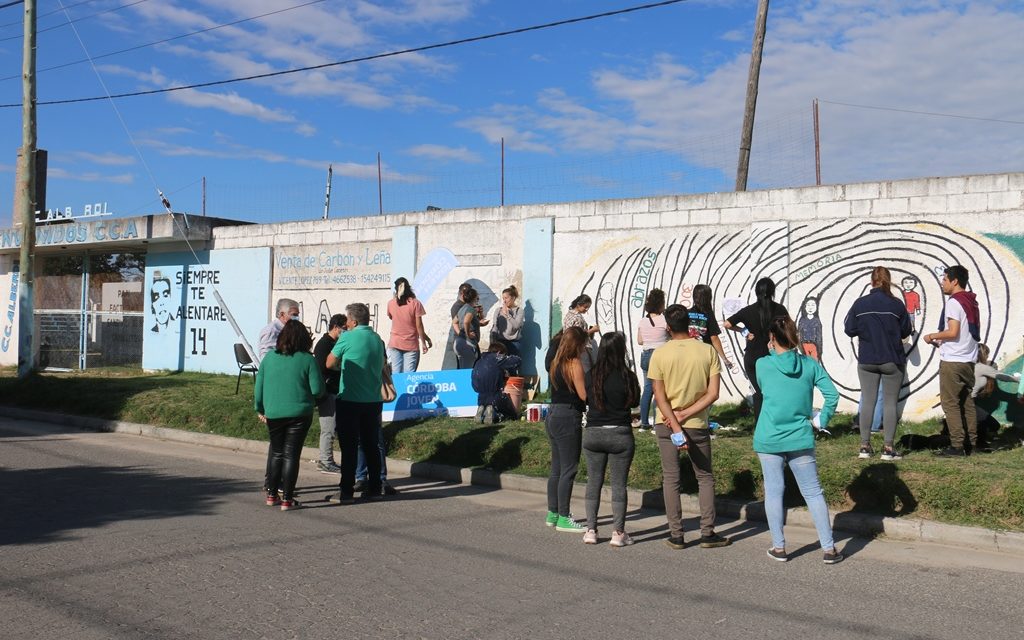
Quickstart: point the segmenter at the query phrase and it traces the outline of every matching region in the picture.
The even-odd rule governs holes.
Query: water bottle
[[[710,423],[709,421],[709,429],[713,431],[718,429],[721,425],[715,421],[711,421]]]

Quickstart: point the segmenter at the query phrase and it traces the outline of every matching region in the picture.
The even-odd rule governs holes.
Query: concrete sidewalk
[[[836,530],[866,538],[881,537],[892,540],[934,543],[1024,557],[1024,533],[998,531],[989,529],[946,524],[918,518],[895,518],[852,512],[832,512],[833,525]],[[52,423],[78,429],[130,434],[170,441],[261,454],[267,451],[267,442],[158,427],[149,425],[0,406],[0,415]],[[503,474],[483,469],[473,469],[388,458],[388,469],[397,473],[417,477],[541,494],[545,494],[547,479],[511,474]],[[763,503],[718,499],[716,504],[719,515],[744,521],[765,522]],[[662,491],[642,491],[629,489],[628,500],[630,506],[660,509],[663,505]],[[806,508],[789,508],[786,517],[787,525],[813,528],[813,522]],[[684,494],[682,498],[683,512],[689,515],[700,514],[696,496]],[[318,458],[318,449],[304,448],[303,459]],[[610,501],[610,494],[606,487],[603,501]]]

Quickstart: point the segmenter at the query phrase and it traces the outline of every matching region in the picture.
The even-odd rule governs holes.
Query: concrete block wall
[[[524,257],[523,230],[525,221],[548,217],[554,222],[551,321],[557,325],[567,301],[584,291],[595,300],[592,313],[604,330],[623,330],[633,339],[640,310],[635,300],[654,286],[664,289],[671,300],[687,301],[695,283],[709,283],[715,291],[716,312],[721,317],[750,301],[754,280],[765,275],[777,280],[780,298],[800,324],[843,393],[845,409],[853,407],[858,395],[854,342],[844,336],[841,324],[850,303],[865,292],[870,267],[880,263],[892,269],[897,295],[921,300],[914,313],[919,333],[936,325],[943,300],[937,283],[943,266],[961,262],[972,271],[972,286],[987,303],[981,308],[988,321],[985,338],[1004,364],[1020,367],[1024,325],[1010,313],[1015,286],[1024,276],[1024,172],[818,186],[730,193],[715,193],[458,210],[220,228],[214,230],[214,248],[389,242],[396,227],[417,227],[416,264],[433,249],[448,248],[461,260],[427,305],[427,328],[437,346],[445,334],[455,287],[469,279],[499,300],[501,289],[511,283],[521,287]],[[905,389],[907,411],[914,416],[935,413],[937,358],[930,348],[916,341],[910,344],[911,364]],[[735,366],[727,375],[723,396],[735,400],[750,391],[741,367]],[[360,296],[386,305],[389,290],[310,292],[340,300]],[[424,357],[423,368],[437,368],[446,362],[441,348]],[[742,346],[729,335],[723,337],[734,362],[740,362]],[[383,336],[389,335],[386,316],[376,326]],[[274,298],[289,292],[274,290]]]

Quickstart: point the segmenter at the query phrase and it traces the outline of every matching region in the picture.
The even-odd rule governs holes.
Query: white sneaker
[[[627,532],[623,531],[621,532],[613,532],[610,542],[610,545],[614,547],[622,547],[634,544],[634,542]]]
[[[588,529],[584,535],[583,540],[584,543],[593,545],[598,543],[597,533],[596,529]]]

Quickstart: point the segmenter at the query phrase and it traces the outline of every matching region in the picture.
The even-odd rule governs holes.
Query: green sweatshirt
[[[316,398],[324,394],[325,390],[323,379],[318,366],[310,353],[302,352],[287,356],[271,350],[265,355],[260,363],[255,385],[254,402],[255,410],[270,419],[299,417],[312,415]]]
[[[820,425],[823,429],[833,415],[838,404],[839,394],[824,368],[815,359],[799,354],[795,349],[779,354],[772,352],[756,361],[756,376],[764,398],[753,441],[753,450],[762,453],[780,453],[811,449],[815,446],[812,423],[814,388],[818,387],[824,398],[824,405],[819,415]]]

